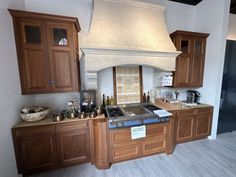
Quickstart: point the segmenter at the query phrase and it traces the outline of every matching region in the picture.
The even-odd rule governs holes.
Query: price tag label
[[[146,137],[146,126],[145,125],[141,126],[131,127],[131,139],[137,139]]]

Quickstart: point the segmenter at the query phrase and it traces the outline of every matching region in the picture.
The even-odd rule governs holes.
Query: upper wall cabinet
[[[78,91],[80,87],[78,45],[78,32],[80,31],[80,27],[77,18],[53,15],[13,10],[9,10],[9,11],[13,18],[16,43],[21,84],[22,94],[35,94],[44,93],[65,92]]]
[[[182,52],[176,59],[176,70],[174,73],[173,87],[201,87],[203,84],[204,69],[205,57],[206,40],[209,35],[209,34],[200,33],[183,31],[175,31],[175,32],[170,35],[170,36],[178,51],[182,51]]]

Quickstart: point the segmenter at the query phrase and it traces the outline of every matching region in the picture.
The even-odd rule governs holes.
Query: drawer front
[[[147,155],[154,154],[156,153],[165,151],[166,145],[166,143],[165,136],[155,136],[157,137],[153,137],[143,141],[142,144],[142,149],[143,155]]]
[[[138,143],[135,144],[127,144],[124,146],[118,147],[111,150],[112,155],[111,153],[112,162],[117,162],[126,160],[136,158],[139,156],[138,147]]]
[[[113,145],[118,144],[128,143],[132,141],[135,141],[131,139],[131,133],[130,128],[126,128],[128,129],[115,130],[111,132],[110,133],[111,142]]]
[[[186,110],[181,110],[177,112],[177,115],[180,116],[185,115],[189,115],[194,114],[194,109],[184,109]]]
[[[154,136],[165,135],[167,131],[167,125],[165,124],[155,124],[151,125],[148,125],[146,128],[146,133],[148,137]]]
[[[81,122],[74,122],[70,123],[58,124],[56,126],[56,131],[57,133],[61,133],[70,131],[71,132],[75,131],[76,133],[76,131],[81,129],[88,128],[89,126],[89,125],[88,121],[85,121]]]
[[[208,114],[212,113],[213,109],[210,107],[206,108],[200,108],[196,110],[196,113],[199,114]]]
[[[55,130],[53,125],[48,125],[46,126],[38,126],[32,127],[18,128],[14,128],[13,131],[16,137],[21,137],[36,136],[51,135],[55,133]]]

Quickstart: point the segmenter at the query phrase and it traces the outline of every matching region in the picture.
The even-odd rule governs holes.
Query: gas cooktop
[[[135,104],[128,104],[124,105],[108,106],[106,107],[107,115],[109,119],[109,122],[116,122],[130,120],[140,120],[150,118],[158,118],[158,116],[152,111],[157,110],[162,109],[150,103],[139,103]]]

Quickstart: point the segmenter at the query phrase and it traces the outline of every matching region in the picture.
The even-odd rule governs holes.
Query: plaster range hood
[[[84,41],[84,45],[81,49],[83,53],[81,59],[81,71],[82,75],[81,80],[83,89],[97,89],[97,72],[106,68],[123,65],[144,65],[154,67],[166,71],[175,71],[175,62],[176,58],[180,53],[176,49],[169,36],[166,26],[164,18],[165,7],[154,4],[132,0],[93,0],[93,15],[89,32]]]

